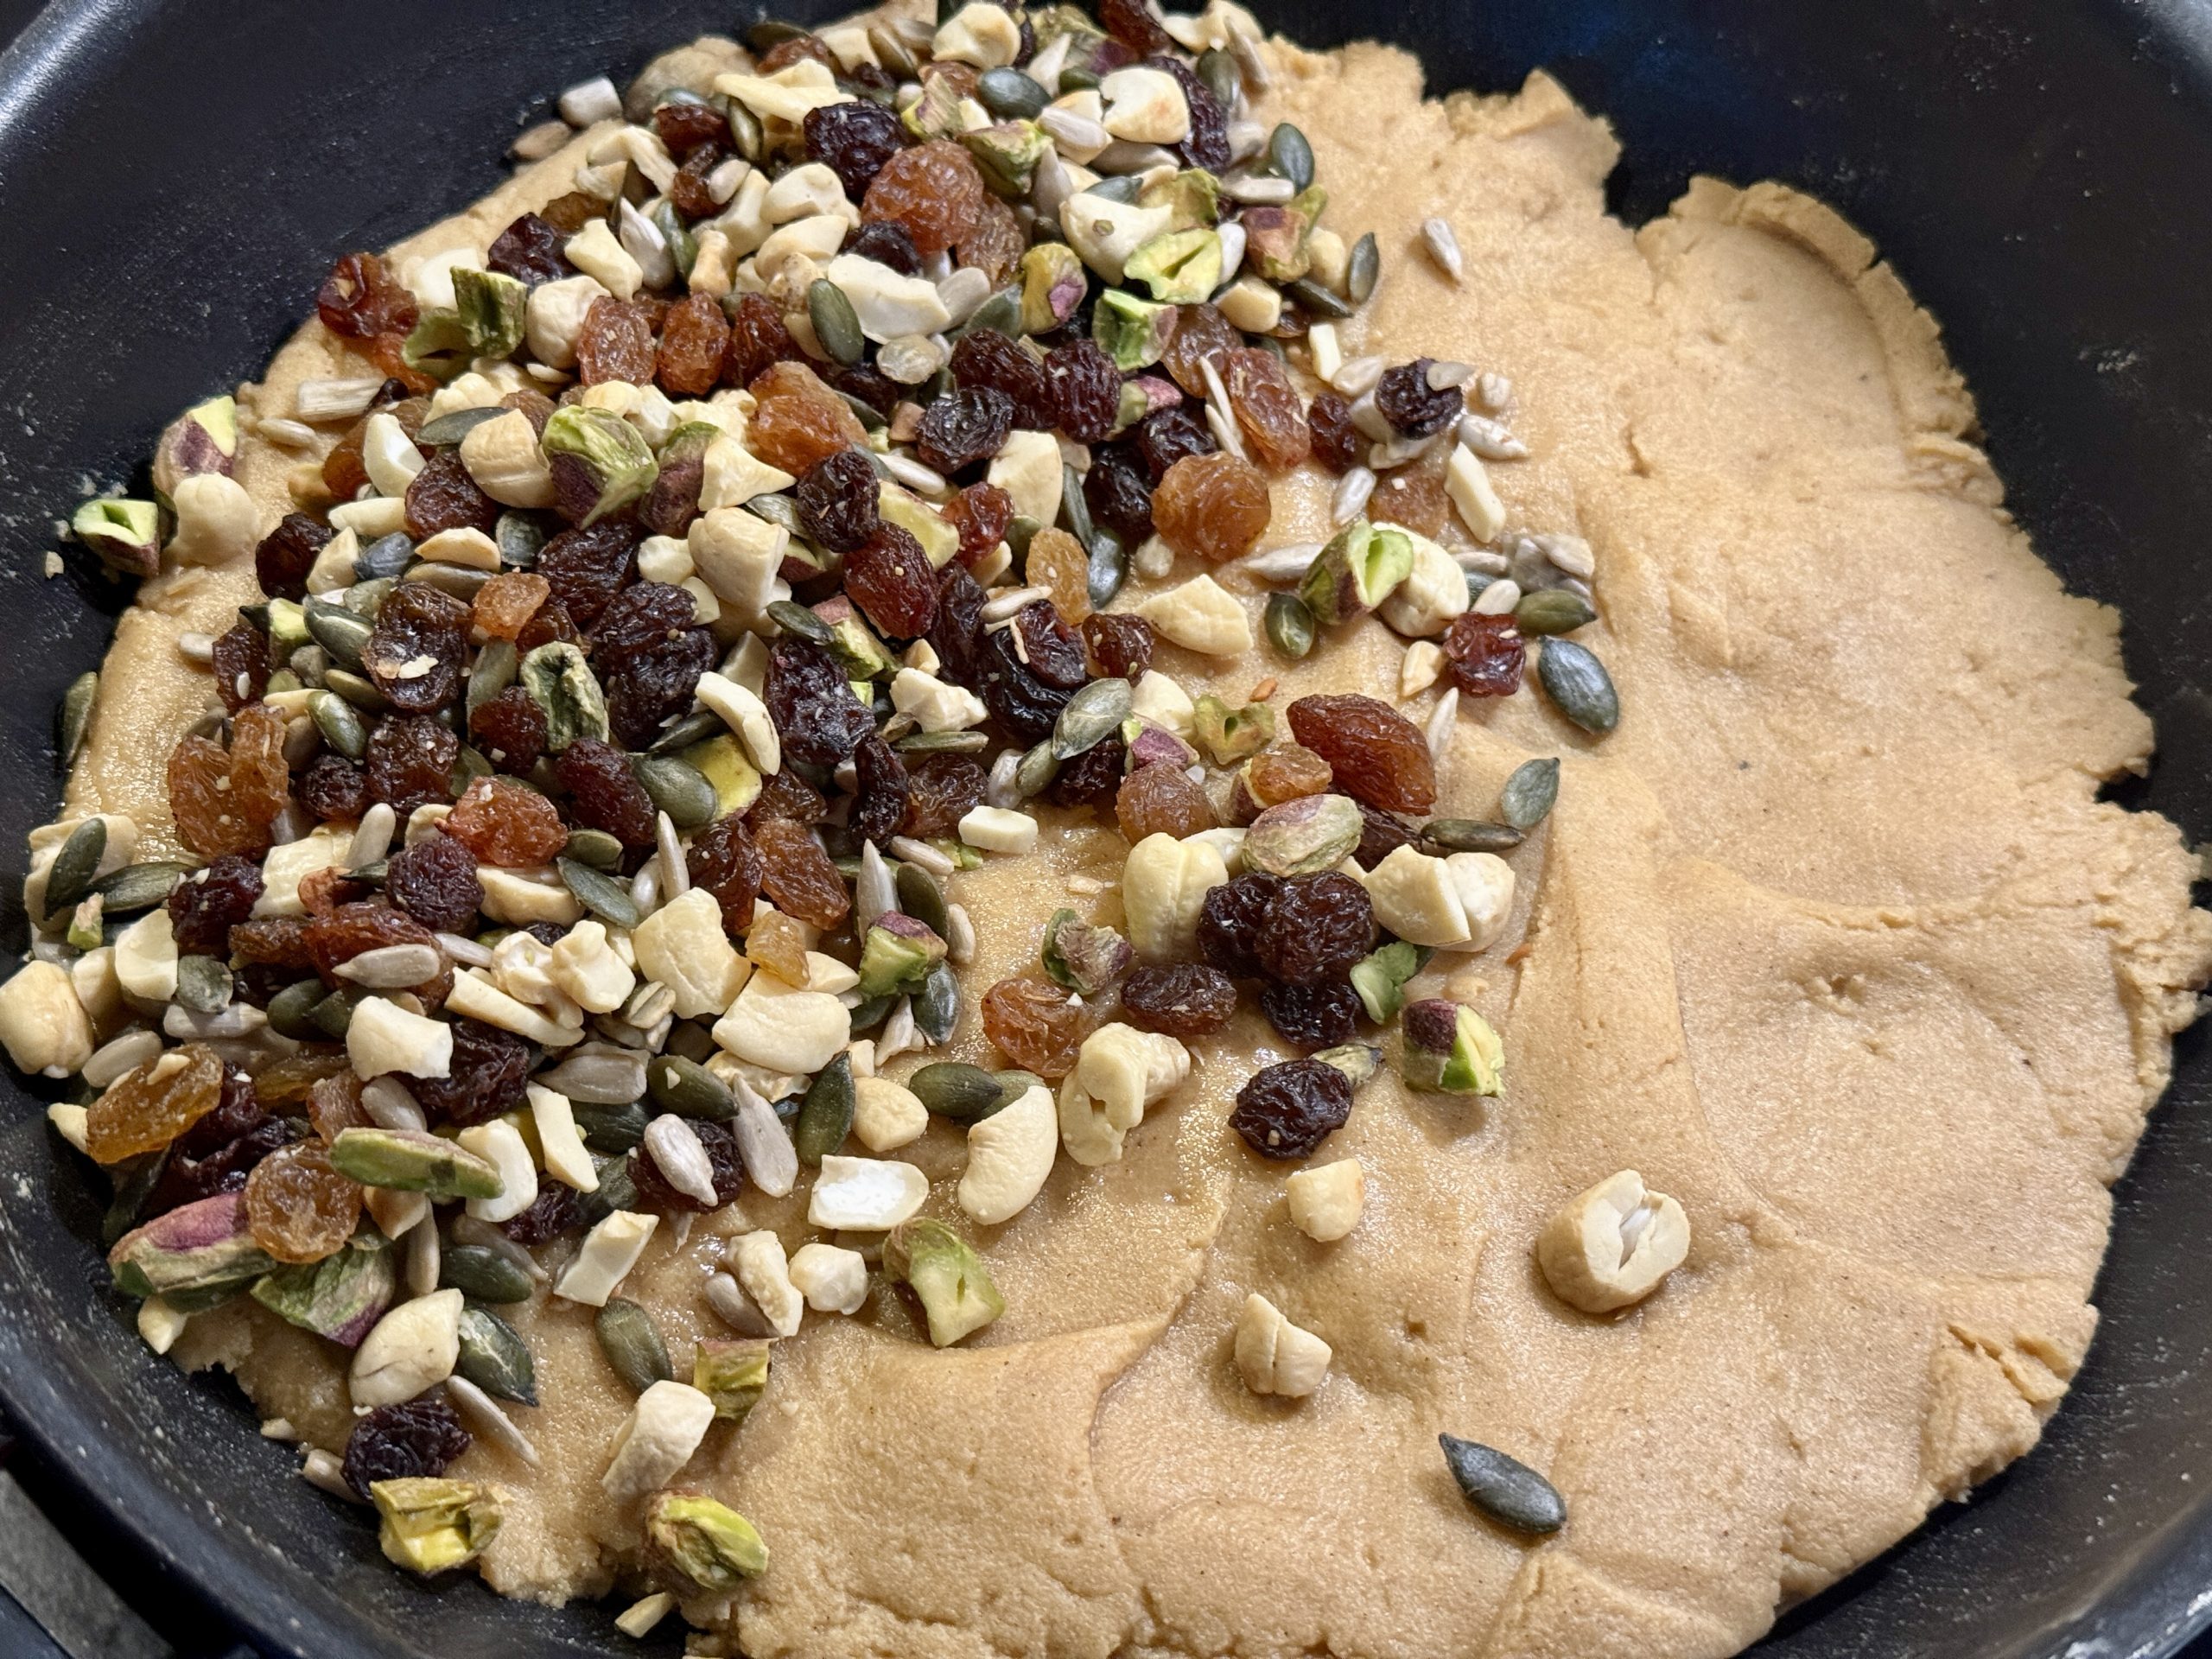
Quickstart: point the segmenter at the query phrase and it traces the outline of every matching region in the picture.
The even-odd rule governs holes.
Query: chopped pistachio
[[[1147,208],[1167,210],[1171,216],[1166,228],[1171,232],[1211,231],[1219,220],[1219,182],[1214,175],[1199,168],[1185,168],[1147,187],[1140,194],[1140,206]]]
[[[917,1217],[892,1230],[884,1247],[884,1269],[890,1281],[908,1286],[923,1306],[933,1346],[948,1347],[1002,1315],[1006,1304],[976,1250],[942,1221]]]
[[[355,1348],[391,1305],[397,1293],[397,1250],[374,1232],[365,1232],[321,1262],[281,1268],[254,1283],[251,1297],[292,1324],[346,1348]]]
[[[521,281],[502,273],[456,266],[452,273],[457,312],[468,347],[477,357],[504,358],[512,355],[523,342],[528,288]]]
[[[1196,304],[1204,302],[1219,285],[1224,265],[1220,236],[1209,227],[1172,232],[1145,243],[1130,256],[1124,267],[1127,279],[1146,283],[1154,300],[1169,304]]]
[[[1100,295],[1094,311],[1093,331],[1095,340],[1124,372],[1157,363],[1165,352],[1175,314],[1173,305],[1144,300],[1123,289],[1109,288]]]
[[[1267,746],[1274,736],[1274,711],[1269,704],[1256,702],[1232,710],[1220,698],[1209,693],[1200,696],[1194,704],[1192,720],[1193,739],[1217,766],[1233,766]]]
[[[1051,140],[1033,119],[1016,118],[959,132],[959,141],[968,149],[991,188],[1001,196],[1016,199],[1028,195],[1039,162],[1052,147]]]
[[[466,1150],[453,1141],[420,1130],[356,1127],[340,1130],[327,1153],[334,1167],[364,1185],[423,1193],[436,1203],[459,1198],[497,1199],[505,1190],[500,1172],[488,1160]]]
[[[555,640],[536,647],[522,659],[518,671],[519,680],[547,716],[547,750],[556,753],[581,737],[605,741],[610,731],[605,696],[582,651],[574,643]]]
[[[1379,1025],[1386,1024],[1397,1014],[1403,1005],[1402,987],[1421,967],[1421,952],[1414,945],[1401,940],[1384,945],[1350,969],[1349,981],[1359,996],[1370,1019]]]
[[[1086,291],[1087,281],[1080,257],[1065,243],[1046,241],[1028,250],[1021,262],[1021,327],[1026,334],[1046,334],[1065,324],[1078,307]]]
[[[1414,550],[1411,538],[1394,527],[1372,525],[1363,517],[1344,526],[1316,556],[1300,587],[1300,596],[1319,622],[1325,625],[1349,621],[1375,608],[1392,594],[1413,570]]]
[[[654,1494],[645,1512],[647,1560],[657,1575],[687,1595],[729,1596],[747,1580],[765,1572],[769,1555],[755,1528],[735,1510],[703,1493],[671,1488]]]
[[[1301,796],[1264,809],[1249,827],[1242,849],[1247,867],[1285,877],[1312,875],[1336,868],[1357,849],[1364,831],[1364,821],[1357,807],[1349,798],[1331,794]]]
[[[549,421],[540,442],[554,475],[556,494],[565,508],[583,508],[573,516],[584,527],[645,496],[655,483],[658,467],[639,429],[610,410],[573,404],[558,409]]]
[[[771,1370],[771,1343],[766,1339],[700,1339],[695,1351],[692,1385],[714,1402],[717,1420],[728,1421],[741,1421],[764,1394]]]
[[[1503,1046],[1494,1029],[1473,1009],[1440,998],[1407,1004],[1401,1023],[1403,1039],[1401,1070],[1408,1086],[1423,1091],[1495,1096],[1502,1092]]]
[[[159,437],[152,466],[152,480],[158,497],[173,498],[184,478],[209,474],[230,476],[233,472],[238,440],[235,400],[226,394],[194,406],[173,421]]]
[[[498,1533],[504,1514],[495,1491],[482,1484],[445,1478],[409,1478],[372,1482],[370,1495],[382,1518],[379,1541],[385,1555],[397,1564],[427,1576],[463,1565],[476,1557]]]
[[[864,997],[895,995],[918,990],[931,970],[947,954],[945,942],[919,920],[895,911],[884,912],[869,925],[864,942],[857,988]]]
[[[212,1306],[242,1290],[276,1265],[255,1243],[246,1227],[242,1197],[232,1192],[183,1205],[122,1236],[108,1257],[116,1286],[126,1294],[139,1297],[158,1296],[188,1312]]]
[[[1042,965],[1050,978],[1085,997],[1099,996],[1118,981],[1130,963],[1134,950],[1123,936],[1113,928],[1082,920],[1072,909],[1058,909],[1047,924],[1042,947]]]
[[[106,566],[124,575],[144,577],[158,573],[160,559],[159,509],[155,503],[107,497],[83,504],[74,513],[70,525],[78,540],[94,551]]]

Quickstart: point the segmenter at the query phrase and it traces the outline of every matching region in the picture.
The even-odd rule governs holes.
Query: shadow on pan
[[[2212,340],[2199,286],[2212,261],[2212,23],[2175,0],[1903,0],[1881,7],[1728,0],[1509,0],[1375,8],[1282,0],[1262,17],[1318,46],[1383,25],[1428,60],[1432,86],[1508,89],[1540,63],[1616,124],[1627,149],[1613,199],[1631,220],[1660,213],[1693,171],[1789,181],[1827,198],[1869,233],[1936,315],[1974,387],[2015,511],[2072,588],[2128,607],[2127,661],[2160,728],[2158,770],[2126,797],[2212,832],[2212,558],[2199,544],[2212,514]],[[121,595],[90,579],[37,580],[51,525],[94,485],[124,483],[168,415],[258,367],[299,319],[336,252],[382,244],[467,203],[495,183],[503,146],[558,88],[602,72],[623,77],[663,45],[757,20],[758,10],[576,0],[555,8],[468,0],[254,7],[232,0],[56,0],[0,61],[0,359],[9,369],[0,420],[0,562],[9,639],[0,709],[0,767],[32,785],[0,796],[0,847],[14,848],[49,809],[49,714],[66,681],[97,661]],[[362,1519],[297,1480],[290,1451],[258,1440],[235,1391],[152,1359],[103,1283],[93,1198],[41,1123],[38,1102],[12,1079],[0,1088],[0,1167],[21,1184],[0,1214],[0,1400],[102,1563],[161,1618],[187,1607],[273,1654],[547,1656],[626,1647],[599,1608],[562,1613],[498,1602],[471,1581],[424,1586],[386,1567]],[[2119,1191],[2119,1227],[2099,1296],[2106,1323],[2069,1405],[2034,1456],[1883,1560],[1789,1618],[1761,1650],[1782,1659],[2168,1655],[2212,1615],[2212,1276],[2191,1269],[2199,1183],[2212,1158],[2212,1058],[2200,1037],[2183,1043],[2177,1083]],[[838,9],[799,0],[803,21]]]

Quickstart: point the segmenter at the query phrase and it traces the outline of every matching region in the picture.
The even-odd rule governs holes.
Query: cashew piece
[[[20,1071],[63,1077],[79,1071],[93,1053],[93,1033],[88,1014],[79,1001],[68,971],[54,963],[34,960],[0,987],[0,1040]]]
[[[1037,1084],[1008,1106],[972,1125],[968,1131],[968,1163],[957,1192],[962,1211],[983,1225],[996,1225],[1009,1220],[1033,1201],[1049,1176],[1058,1148],[1059,1133],[1053,1098],[1046,1088]]]
[[[1239,1371],[1255,1394],[1300,1397],[1312,1394],[1323,1382],[1333,1357],[1330,1345],[1322,1338],[1289,1321],[1267,1298],[1255,1293],[1249,1294],[1235,1331],[1234,1356]]]
[[[1639,1173],[1624,1169],[1576,1196],[1554,1215],[1535,1241],[1536,1259],[1551,1289],[1563,1300],[1585,1312],[1599,1314],[1628,1306],[1648,1296],[1686,1258],[1690,1239],[1689,1224],[1681,1205],[1672,1196],[1648,1191]]]
[[[738,1236],[724,1249],[723,1262],[779,1338],[791,1336],[798,1330],[805,1302],[792,1280],[783,1243],[774,1231],[763,1229]]]
[[[349,1376],[351,1399],[355,1407],[371,1408],[409,1401],[452,1374],[458,1357],[458,1323],[462,1309],[462,1292],[449,1287],[400,1304],[384,1315],[365,1338],[353,1357]]]
[[[617,1437],[610,1463],[601,1478],[602,1488],[617,1504],[627,1505],[666,1484],[690,1459],[715,1420],[715,1404],[709,1396],[687,1384],[664,1380],[654,1382],[639,1399],[628,1421]]]
[[[1330,1243],[1344,1237],[1358,1223],[1363,1206],[1365,1183],[1363,1169],[1356,1158],[1347,1158],[1322,1166],[1299,1170],[1287,1179],[1284,1188],[1292,1221],[1300,1230],[1317,1242]]]
[[[882,1077],[856,1075],[854,1080],[855,1099],[853,1132],[869,1150],[879,1154],[894,1150],[918,1139],[927,1128],[928,1112],[918,1096],[900,1084]]]
[[[1139,956],[1154,961],[1196,958],[1198,923],[1207,890],[1229,880],[1226,867],[1218,850],[1205,842],[1182,842],[1160,831],[1145,837],[1130,852],[1122,873],[1122,894],[1130,940]]]
[[[1117,1022],[1101,1028],[1085,1040],[1075,1068],[1063,1082],[1057,1112],[1063,1142],[1073,1160],[1090,1167],[1120,1160],[1128,1131],[1141,1122],[1144,1108],[1178,1085],[1189,1072],[1189,1053],[1173,1038],[1138,1032]]]

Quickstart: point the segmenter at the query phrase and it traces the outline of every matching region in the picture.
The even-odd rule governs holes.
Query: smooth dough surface
[[[779,1349],[770,1392],[738,1433],[716,1432],[685,1474],[753,1519],[773,1554],[736,1617],[752,1656],[1371,1656],[1375,1659],[1718,1659],[2032,1445],[2085,1353],[2110,1201],[2212,951],[2174,827],[2096,801],[2099,782],[2145,762],[2152,735],[2119,665],[2114,613],[2066,594],[2002,509],[1966,390],[1897,276],[1828,209],[1779,187],[1697,182],[1668,216],[1633,232],[1605,213],[1612,137],[1540,74],[1516,96],[1424,102],[1415,60],[1374,45],[1315,55],[1278,45],[1260,118],[1303,127],[1344,234],[1376,231],[1386,276],[1346,350],[1460,359],[1510,376],[1530,460],[1491,469],[1514,523],[1588,538],[1605,620],[1591,631],[1628,712],[1601,744],[1566,727],[1532,691],[1461,714],[1438,814],[1485,817],[1507,772],[1533,753],[1566,758],[1557,812],[1515,860],[1522,896],[1504,942],[1469,965],[1509,1052],[1504,1098],[1475,1107],[1371,1084],[1325,1155],[1360,1157],[1370,1174],[1365,1217],[1341,1243],[1317,1245],[1288,1224],[1281,1181],[1223,1127],[1236,1088],[1282,1051],[1249,1007],[1109,1168],[1060,1164],[1040,1201],[982,1239],[1010,1312],[965,1350],[932,1352],[880,1294],[861,1319],[816,1318]],[[623,1523],[600,1512],[597,1480],[629,1398],[595,1350],[588,1311],[538,1303],[516,1319],[537,1351],[544,1407],[518,1414],[546,1460],[536,1476],[481,1444],[460,1467],[514,1494],[484,1573],[502,1591],[556,1601],[625,1583]],[[177,631],[219,629],[252,582],[237,570],[160,580],[121,624],[73,804],[162,823],[162,762],[207,694],[173,650]],[[1543,1290],[1529,1246],[1563,1199],[1624,1166],[1683,1201],[1694,1228],[1689,1262],[1649,1304],[1610,1319],[1577,1315]],[[1073,823],[957,881],[982,938],[969,996],[1035,954],[1057,880],[1117,873],[1119,836]],[[347,1431],[342,1370],[314,1340],[254,1309],[194,1321],[181,1356],[234,1367],[258,1405],[329,1446]],[[748,1198],[675,1244],[664,1225],[625,1292],[656,1306],[680,1363],[715,1325],[699,1294],[723,1236],[764,1224],[804,1241],[802,1208]],[[1570,1506],[1566,1532],[1534,1548],[1471,1515],[1436,1452],[1440,1429],[1497,1445],[1551,1474]],[[1229,1357],[1236,1309],[1256,1289],[1336,1350],[1326,1385],[1304,1402],[1251,1396]],[[1370,623],[1284,673],[1279,696],[1395,685],[1402,643]],[[518,212],[568,189],[575,146],[408,246],[484,245]],[[310,323],[245,407],[284,415],[293,385],[342,360]],[[1280,483],[1270,545],[1325,534],[1325,482]],[[274,522],[296,458],[249,436],[240,473]],[[1160,666],[1236,701],[1271,667],[1257,657],[1223,671],[1168,647]],[[1418,252],[1417,225],[1435,213],[1455,225],[1467,272],[1455,289]],[[912,1148],[948,1215],[962,1145],[943,1124]],[[990,1062],[970,1013],[949,1053]]]

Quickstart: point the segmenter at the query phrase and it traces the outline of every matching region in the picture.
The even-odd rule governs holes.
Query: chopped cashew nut
[[[1690,1237],[1689,1222],[1680,1203],[1672,1197],[1647,1190],[1639,1173],[1624,1169],[1574,1197],[1552,1217],[1536,1240],[1535,1255],[1548,1284],[1561,1300],[1586,1313],[1604,1313],[1628,1306],[1650,1294],[1687,1256]]]
[[[851,1037],[849,1013],[833,994],[788,988],[776,975],[753,974],[713,1029],[714,1041],[740,1059],[779,1073],[807,1074],[817,1071],[846,1046]]]
[[[790,1259],[789,1281],[804,1296],[807,1306],[820,1313],[855,1313],[865,1304],[868,1292],[868,1265],[860,1252],[815,1241],[801,1247]]]
[[[467,1213],[478,1220],[494,1224],[509,1220],[531,1206],[537,1196],[537,1166],[529,1146],[518,1128],[503,1118],[461,1129],[455,1138],[461,1148],[489,1161],[502,1176],[505,1186],[498,1198],[467,1199]]]
[[[1466,575],[1447,551],[1426,537],[1395,525],[1408,537],[1414,551],[1410,572],[1377,607],[1382,621],[1402,636],[1422,638],[1438,635],[1469,608],[1470,601]]]
[[[1322,1383],[1332,1359],[1332,1350],[1324,1339],[1289,1321],[1268,1299],[1255,1293],[1249,1294],[1235,1330],[1234,1355],[1237,1368],[1249,1386],[1255,1394],[1300,1397],[1312,1394]]]
[[[1135,613],[1147,620],[1169,641],[1202,654],[1222,657],[1239,657],[1251,649],[1255,639],[1244,606],[1207,575],[1200,575],[1171,590],[1152,595],[1135,607]]]
[[[1408,843],[1395,849],[1363,878],[1378,923],[1400,938],[1416,945],[1484,950],[1496,941],[1511,912],[1515,886],[1514,871],[1501,858],[1489,853],[1456,853],[1442,858],[1425,854]]]
[[[1321,1166],[1301,1169],[1288,1177],[1284,1187],[1292,1220],[1300,1230],[1319,1243],[1330,1243],[1343,1238],[1355,1228],[1363,1211],[1365,1189],[1364,1170],[1356,1158],[1347,1158]]]
[[[575,1125],[570,1098],[544,1085],[531,1084],[526,1091],[546,1173],[577,1192],[597,1192],[599,1184],[596,1168]]]
[[[381,996],[367,996],[356,1005],[346,1030],[346,1052],[357,1076],[365,1080],[391,1071],[427,1079],[449,1077],[454,1033],[450,1024],[411,1012]]]
[[[723,928],[721,907],[712,893],[702,888],[694,888],[661,906],[636,927],[631,937],[639,973],[673,992],[675,1015],[685,1019],[723,1014],[747,985],[752,965],[738,953]]]
[[[68,972],[57,964],[34,960],[0,987],[0,1042],[18,1070],[65,1077],[79,1071],[94,1053],[92,1022],[76,992]]]
[[[1125,863],[1121,887],[1130,941],[1139,956],[1153,961],[1189,960],[1197,955],[1197,929],[1206,892],[1228,880],[1227,868],[1218,849],[1202,841],[1180,841],[1160,831],[1140,840]]]
[[[618,1435],[609,1465],[601,1479],[602,1489],[617,1505],[629,1505],[669,1483],[696,1450],[715,1419],[715,1406],[710,1397],[687,1384],[663,1379],[655,1382],[639,1396],[627,1422]]]
[[[1120,1160],[1128,1133],[1142,1121],[1145,1108],[1178,1086],[1188,1074],[1191,1061],[1187,1051],[1172,1037],[1139,1032],[1118,1021],[1102,1027],[1084,1041],[1075,1068],[1063,1082],[1057,1109],[1061,1138],[1071,1159],[1089,1167]]]
[[[884,1232],[914,1216],[928,1196],[928,1178],[912,1164],[893,1160],[854,1158],[832,1154],[823,1157],[809,1202],[808,1222],[817,1227]]]
[[[764,1229],[741,1235],[725,1247],[722,1262],[777,1336],[788,1338],[798,1331],[805,1303],[791,1274],[783,1243],[774,1231]]]
[[[452,1374],[459,1356],[459,1322],[464,1300],[461,1290],[448,1288],[399,1304],[382,1317],[357,1349],[350,1370],[350,1395],[355,1408],[370,1408],[409,1401]]]
[[[780,741],[765,704],[753,689],[715,671],[702,676],[697,687],[698,699],[736,734],[752,765],[765,776],[781,771]]]
[[[633,1267],[658,1227],[658,1217],[650,1213],[614,1211],[594,1225],[554,1287],[553,1295],[585,1306],[602,1306]]]
[[[852,1131],[869,1150],[879,1154],[895,1150],[919,1138],[928,1126],[928,1112],[920,1099],[904,1085],[885,1077],[856,1074],[854,1079],[855,1103]]]
[[[960,841],[980,850],[1022,854],[1033,850],[1037,842],[1038,826],[1035,819],[1024,812],[980,804],[963,816],[957,828]]]
[[[997,1225],[1011,1219],[1037,1198],[1050,1173],[1058,1149],[1059,1134],[1055,1103],[1048,1089],[1041,1084],[1033,1086],[1011,1104],[970,1126],[968,1132],[968,1162],[957,1192],[961,1209],[982,1225]]]

